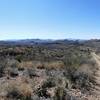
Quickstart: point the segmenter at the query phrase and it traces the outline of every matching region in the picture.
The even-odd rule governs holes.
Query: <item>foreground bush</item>
[[[54,100],[66,100],[66,92],[64,88],[60,87],[59,86],[56,90]]]
[[[14,82],[15,83],[10,83],[8,87],[7,88],[7,98],[16,100],[20,99],[21,100],[31,100],[32,90],[32,89],[28,84],[24,83],[21,83],[19,86],[18,84]]]

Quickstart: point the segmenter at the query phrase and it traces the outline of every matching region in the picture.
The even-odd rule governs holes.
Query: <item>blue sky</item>
[[[89,39],[100,38],[100,0],[0,0],[0,40],[11,39],[27,39],[32,38],[51,39],[63,39],[67,38],[84,39]]]

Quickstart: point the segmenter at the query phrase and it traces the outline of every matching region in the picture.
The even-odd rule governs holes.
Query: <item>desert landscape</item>
[[[0,100],[100,100],[100,0],[0,0]]]
[[[30,40],[6,41],[0,41],[0,100],[99,100],[100,90],[100,40],[66,40],[46,40],[32,39]]]

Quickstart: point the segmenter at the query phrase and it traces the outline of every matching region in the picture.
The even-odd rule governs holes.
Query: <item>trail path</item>
[[[94,76],[92,77],[96,80],[94,80],[95,82],[94,89],[93,87],[93,92],[99,96],[100,98],[100,58],[97,54],[96,55],[94,51],[92,54],[91,52],[91,54],[93,58],[96,62],[97,66],[97,71],[96,71]]]

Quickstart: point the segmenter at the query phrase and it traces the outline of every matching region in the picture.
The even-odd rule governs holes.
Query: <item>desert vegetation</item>
[[[0,100],[51,100],[86,100],[87,95],[91,97],[92,96],[91,92],[91,88],[93,85],[94,80],[92,76],[95,72],[96,64],[91,55],[91,50],[94,49],[93,44],[92,46],[87,43],[82,42],[82,43],[75,41],[70,42],[66,41],[62,42],[61,41],[57,41],[53,43],[39,43],[32,45],[13,45],[9,44],[0,46]],[[99,52],[97,48],[97,52]]]

